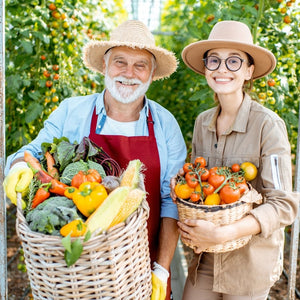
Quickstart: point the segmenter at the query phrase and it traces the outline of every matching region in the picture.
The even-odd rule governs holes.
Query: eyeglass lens
[[[238,71],[241,67],[244,60],[242,58],[234,56],[231,56],[225,59],[225,64],[228,70],[233,72]],[[204,59],[205,65],[207,69],[212,71],[217,70],[220,66],[222,61],[223,60],[216,56],[208,56],[208,57]]]

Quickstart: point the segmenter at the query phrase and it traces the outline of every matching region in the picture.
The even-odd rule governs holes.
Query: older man
[[[109,41],[91,41],[85,46],[83,59],[86,66],[92,70],[105,75],[105,82],[106,88],[102,93],[65,99],[45,122],[44,127],[33,142],[23,147],[16,153],[7,158],[6,174],[12,164],[8,175],[14,172],[21,172],[28,166],[22,161],[24,150],[30,151],[34,156],[39,157],[41,150],[40,146],[42,142],[52,142],[53,138],[65,136],[71,141],[79,141],[86,136],[100,146],[124,168],[131,159],[140,159],[146,166],[145,183],[150,209],[150,215],[148,223],[150,255],[153,266],[152,279],[153,285],[152,300],[159,300],[170,299],[170,284],[166,295],[166,284],[169,277],[170,264],[178,241],[177,222],[178,215],[176,205],[171,201],[169,186],[170,179],[184,163],[186,156],[186,149],[184,140],[177,122],[171,113],[154,101],[147,99],[145,94],[152,81],[170,76],[176,70],[177,62],[173,53],[155,45],[153,36],[142,22],[136,21],[126,21],[114,30]]]

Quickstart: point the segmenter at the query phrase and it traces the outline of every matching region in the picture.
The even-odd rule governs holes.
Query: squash
[[[139,206],[146,195],[146,192],[138,188],[130,191],[117,215],[112,222],[109,227],[110,228],[126,220]]]

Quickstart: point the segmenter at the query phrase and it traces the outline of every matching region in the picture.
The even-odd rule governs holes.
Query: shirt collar
[[[103,90],[98,96],[96,102],[96,113],[97,115],[101,113],[105,115],[106,115],[106,112],[104,104],[104,96],[105,90]],[[149,110],[149,101],[147,97],[145,95],[145,102],[140,114],[142,114],[144,111],[144,113],[148,118]]]
[[[253,101],[249,95],[245,94],[244,98],[240,107],[236,118],[233,125],[232,126],[226,133],[228,134],[232,131],[241,132],[246,132],[246,129],[249,117],[251,106],[251,101]],[[216,131],[216,123],[220,110],[220,105],[216,106],[218,107],[213,108],[212,117],[206,124],[203,125],[207,125],[209,130],[212,131]]]

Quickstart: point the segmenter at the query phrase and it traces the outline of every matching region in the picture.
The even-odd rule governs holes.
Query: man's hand
[[[152,291],[151,300],[165,300],[166,296],[167,285],[167,281],[169,276],[169,272],[164,268],[160,265],[158,263],[154,262],[153,266],[152,277]]]
[[[5,179],[3,183],[4,190],[6,194],[6,196],[10,199],[13,204],[17,205],[17,192],[22,193],[24,193],[27,189],[33,177],[33,173],[31,169],[28,167],[26,162],[19,162],[14,165],[13,165]],[[22,208],[24,209],[26,205],[24,201],[22,201]]]

